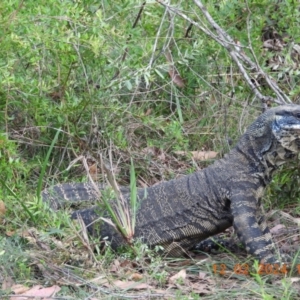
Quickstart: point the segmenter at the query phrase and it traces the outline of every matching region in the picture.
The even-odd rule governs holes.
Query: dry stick
[[[259,63],[253,49],[252,44],[250,33],[250,18],[251,12],[249,7],[248,4],[247,0],[246,1],[246,6],[248,11],[248,15],[246,20],[247,24],[247,31],[248,45],[249,50],[252,55],[253,58],[255,62],[257,67],[259,68]],[[268,107],[268,103],[266,102],[264,103],[262,103],[262,112],[264,112],[266,111]]]
[[[148,67],[150,70],[152,66],[155,59],[154,58],[155,53],[157,48],[158,41],[160,36],[160,33],[162,28],[163,22],[167,15],[167,9],[166,9],[160,23],[160,25],[157,31],[153,47],[152,53],[148,66]]]
[[[160,33],[163,25],[164,20],[167,14],[167,9],[166,9],[162,18],[158,29],[156,35],[153,47],[152,48],[152,53],[147,67],[146,70],[151,68],[154,62],[168,46],[169,43],[170,45],[170,41],[169,40],[166,46],[164,46],[164,47],[156,57],[154,57],[157,47],[158,41],[160,37]],[[137,86],[135,91],[132,95],[128,108],[130,107],[136,95],[137,91],[140,88]],[[169,32],[169,29],[168,30]]]
[[[94,253],[94,250],[91,248],[87,231],[86,225],[83,220],[81,215],[79,213],[77,216],[77,222],[79,222],[79,225],[81,229],[80,231],[77,231],[74,225],[72,223],[71,227],[75,232],[75,233],[82,243],[88,250],[88,251],[92,258],[93,256],[94,261],[98,263],[98,261]]]
[[[143,2],[141,6],[137,16],[132,26],[132,28],[133,30],[136,26],[141,17],[143,11],[146,4],[146,2]],[[122,56],[121,62],[123,62],[125,60],[128,53],[128,48],[126,47]],[[119,68],[114,75],[111,80],[113,80],[117,78],[120,72]],[[126,43],[128,43],[131,38],[131,35],[128,36]]]
[[[159,35],[162,27],[163,21],[166,15],[167,11],[166,9],[163,17],[162,17],[160,25],[158,30],[156,36],[153,48],[152,53],[150,60],[150,61],[147,68],[151,69],[151,67],[154,61],[155,61],[154,56],[157,46]],[[136,95],[138,90],[139,90],[139,86],[137,86],[134,92],[133,94],[132,92],[132,96],[129,104],[128,107],[129,108],[133,102],[134,99]],[[145,3],[145,1],[142,6],[137,17],[136,21],[133,26],[137,25],[138,17],[139,19],[142,12],[142,8],[144,7]]]
[[[167,8],[161,20],[160,26],[156,34],[156,37],[155,42],[153,48],[152,54],[148,67],[152,68],[151,67],[153,64],[161,55],[163,53],[167,50],[172,48],[171,47],[174,45],[174,40],[173,36],[174,30],[173,22],[172,21],[172,26],[169,26],[167,35],[165,40],[168,42],[165,42],[162,48],[156,56],[154,57],[157,46],[158,40],[162,25],[168,11]],[[191,29],[192,28],[191,23],[187,30],[185,35],[184,38],[186,38],[186,36]],[[181,40],[180,38],[178,41]]]
[[[168,5],[160,0],[155,0],[159,3],[176,14],[192,24],[213,39],[227,50],[232,58],[236,63],[241,73],[251,89],[254,93],[262,102],[271,101],[279,104],[283,104],[291,101],[272,80],[260,67],[255,65],[245,54],[241,52],[239,48],[232,38],[217,25],[200,1],[194,0],[196,4],[200,9],[203,8],[202,12],[208,20],[211,26],[216,30],[218,35],[216,35],[211,31],[193,20],[183,13],[177,9]],[[242,62],[244,62],[263,76],[266,80],[270,87],[274,92],[277,95],[278,99],[271,97],[267,97],[261,94],[257,88],[253,83],[250,78]]]
[[[141,17],[142,12],[145,6],[146,2],[143,2],[140,9],[138,14],[132,27],[133,28],[135,28],[138,22]]]
[[[176,85],[181,88],[185,86],[185,84],[178,71],[175,65],[171,51],[172,47],[176,44],[174,37],[174,25],[173,18],[174,20],[174,15],[172,16],[170,12],[166,9],[167,15],[168,13],[169,23],[169,27],[171,34],[171,38],[169,44],[168,42],[168,46],[164,46],[165,50],[164,49],[166,59],[169,64],[169,74],[172,82]]]
[[[190,23],[188,27],[184,36],[184,38],[189,38],[189,34],[192,29],[193,26],[194,25]]]
[[[264,101],[268,100],[268,98],[264,96],[260,93],[252,82],[243,66],[237,58],[233,53],[232,49],[231,45],[232,46],[236,47],[236,43],[233,41],[234,42],[229,42],[225,41],[217,36],[212,32],[208,29],[200,25],[181,12],[179,11],[175,8],[168,6],[164,3],[163,3],[158,0],[156,0],[160,3],[165,6],[176,14],[178,15],[189,22],[191,22],[194,26],[198,28],[213,39],[223,46],[229,52],[233,59],[237,64],[243,76],[251,88],[258,98],[263,100]]]
[[[245,62],[252,68],[258,71],[265,79],[270,87],[274,92],[277,96],[281,102],[276,102],[280,104],[281,104],[292,101],[289,98],[278,86],[260,67],[259,65],[254,63],[242,52],[240,50],[236,45],[235,48],[235,53],[238,57],[240,59]],[[235,44],[234,40],[215,22],[208,12],[203,4],[198,0],[194,0],[195,3],[199,8],[202,12],[209,23],[217,32],[220,38],[221,39],[226,42],[227,39],[227,41],[229,46],[233,43]],[[230,46],[231,50],[234,50],[231,48]],[[226,48],[228,51],[227,47]]]

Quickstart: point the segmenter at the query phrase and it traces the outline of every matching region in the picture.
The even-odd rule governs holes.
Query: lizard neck
[[[243,166],[248,165],[248,172],[254,176],[262,179],[265,186],[271,181],[273,173],[279,167],[297,156],[295,155],[299,152],[298,147],[299,143],[298,139],[289,142],[289,144],[280,142],[273,136],[271,132],[266,132],[259,136],[254,136],[250,134],[244,134],[231,154],[232,159],[240,162],[239,164]]]

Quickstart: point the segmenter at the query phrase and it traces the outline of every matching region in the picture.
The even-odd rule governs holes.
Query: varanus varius
[[[281,165],[287,161],[295,158],[300,150],[300,105],[285,105],[270,109],[258,117],[256,121],[250,126],[234,148],[223,158],[202,170],[175,180],[164,182],[146,189],[146,199],[144,189],[138,189],[138,195],[141,200],[137,214],[136,223],[135,237],[140,238],[150,246],[161,245],[170,256],[178,256],[198,242],[223,231],[233,225],[241,242],[245,245],[247,251],[265,262],[272,262],[277,261],[276,250],[272,242],[272,238],[261,210],[261,200],[265,187],[271,180],[274,171]],[[73,201],[95,199],[97,195],[91,184],[78,183],[58,185],[43,192],[42,197],[45,201],[49,202],[51,207],[58,208],[62,200],[69,200]],[[73,218],[80,214],[90,233],[99,232],[99,223],[94,222],[98,217],[97,206],[73,212]],[[108,224],[103,221],[100,227],[101,237],[110,240],[113,248],[124,243],[122,237]],[[124,193],[125,198],[129,199],[129,193]]]

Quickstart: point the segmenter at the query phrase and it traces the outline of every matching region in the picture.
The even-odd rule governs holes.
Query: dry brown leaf
[[[129,278],[130,279],[134,281],[139,281],[143,279],[143,275],[139,273],[134,273],[130,275]]]
[[[46,300],[51,299],[47,297],[53,297],[59,290],[60,292],[60,287],[56,285],[50,287],[44,288],[42,286],[38,285],[26,290],[26,287],[18,285],[14,290],[12,286],[12,291],[19,296],[14,296],[10,297],[10,300],[27,300],[29,296],[30,297],[43,297],[43,300]]]
[[[186,275],[186,271],[187,270],[183,269],[177,273],[169,278],[169,283],[173,284],[177,282],[179,280],[183,280],[183,282],[186,278],[187,274]]]
[[[132,261],[125,259],[126,260],[122,260],[120,263],[120,267],[123,268],[128,268],[126,269],[130,268],[130,269],[135,267],[135,265]]]
[[[151,108],[147,109],[147,110],[144,115],[145,116],[147,116],[151,114],[152,113],[152,109]]]
[[[110,268],[110,272],[114,272],[115,273],[119,271],[120,269],[120,261],[116,259],[115,259],[112,264]]]
[[[13,285],[14,287],[14,282],[12,278],[11,277],[7,277],[3,280],[2,285],[2,290],[10,289]]]
[[[98,180],[98,172],[97,165],[95,162],[93,165],[89,166],[89,172],[93,180],[96,180],[94,181]]]
[[[6,231],[5,234],[9,237],[10,237],[16,234],[16,231]]]
[[[22,294],[30,289],[28,288],[30,287],[23,286],[25,285],[17,284],[15,286],[14,284],[11,288],[11,291],[18,295],[18,294]]]
[[[181,88],[185,86],[184,80],[182,78],[179,73],[176,69],[176,68],[172,66],[171,68],[170,66],[169,72],[168,72],[171,78],[172,82],[176,85]]]
[[[173,65],[173,59],[170,51],[167,50],[165,53],[165,56],[167,60],[171,65],[168,73],[171,78],[172,82],[179,87],[184,87],[185,85],[184,81],[177,70]]]
[[[192,158],[196,160],[206,160],[215,158],[217,156],[218,152],[212,151],[193,151],[189,152],[183,151],[176,151],[175,154],[187,156],[191,154],[192,154]]]
[[[205,160],[212,159],[216,157],[218,153],[214,151],[192,151],[192,157],[196,160]]]
[[[5,215],[6,211],[5,203],[1,200],[0,201],[0,221],[2,216],[3,217]]]

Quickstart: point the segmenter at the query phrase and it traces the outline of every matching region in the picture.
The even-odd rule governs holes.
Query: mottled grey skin
[[[162,245],[167,253],[172,256],[177,256],[194,246],[198,242],[223,231],[233,225],[241,241],[245,246],[247,251],[265,262],[276,262],[276,250],[272,242],[272,238],[263,216],[260,203],[265,187],[270,181],[275,170],[285,162],[295,158],[300,149],[300,105],[286,105],[270,109],[258,117],[256,121],[250,126],[234,148],[222,159],[202,170],[175,180],[171,180],[146,189],[146,198],[144,189],[139,189],[138,193],[140,202],[137,214],[135,237],[140,238],[150,246]],[[53,208],[58,208],[61,199],[74,201],[94,199],[98,197],[90,184],[62,184],[54,187],[51,195],[48,190],[44,191],[42,196],[44,200],[49,202]],[[76,218],[77,213],[81,215],[90,232],[99,232],[99,223],[88,225],[98,218],[95,207],[82,210],[73,213],[72,217]],[[106,237],[111,241],[114,248],[125,242],[107,223],[102,223],[100,232],[102,239]],[[124,192],[125,198],[129,199],[129,194]]]

